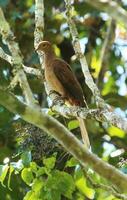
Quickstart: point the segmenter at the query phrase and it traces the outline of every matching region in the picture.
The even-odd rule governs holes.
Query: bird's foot
[[[52,100],[52,104],[50,108],[51,108],[52,111],[53,106],[58,105],[63,105],[65,103],[65,99],[67,99],[63,97],[56,91],[52,90],[49,92],[49,96],[50,96]]]
[[[52,107],[56,105],[63,105],[65,102],[65,98],[61,96],[57,96],[53,99],[52,106]]]
[[[55,95],[60,96],[60,95],[57,91],[53,90],[50,90],[49,95],[50,96]]]

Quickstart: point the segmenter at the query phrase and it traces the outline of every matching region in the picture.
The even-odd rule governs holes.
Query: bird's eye
[[[43,47],[46,47],[46,44],[43,44]]]

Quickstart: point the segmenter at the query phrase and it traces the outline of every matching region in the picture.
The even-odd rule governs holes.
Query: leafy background
[[[9,112],[4,107],[0,106],[0,188],[0,198],[3,200],[19,200],[24,198],[24,200],[51,200],[70,199],[81,200],[88,199],[107,200],[118,199],[107,191],[92,186],[91,182],[86,178],[86,174],[74,159],[53,139],[45,133],[41,134],[39,129],[22,121],[20,117]],[[127,89],[126,85],[127,81],[127,64],[126,55],[127,35],[125,30],[123,24],[117,24],[113,45],[109,49],[109,53],[108,68],[102,81],[99,75],[101,52],[110,18],[107,14],[92,8],[83,1],[75,0],[74,5],[75,9],[73,14],[78,31],[82,48],[85,53],[89,66],[90,71],[95,81],[98,85],[102,95],[106,102],[110,104],[120,115],[126,116]],[[45,0],[45,13],[44,17],[45,21],[44,40],[48,40],[53,43],[56,54],[66,60],[72,67],[83,89],[89,107],[94,108],[94,102],[90,91],[84,83],[84,79],[79,62],[75,60],[74,53],[71,42],[71,38],[65,16],[65,8],[64,1],[56,0]],[[34,50],[34,13],[35,5],[33,0],[16,1],[12,0],[0,0],[0,6],[3,8],[6,18],[15,34],[16,39],[19,43],[24,59],[24,63],[28,66],[38,68],[39,64],[38,57]],[[87,119],[86,123],[92,147],[92,151],[104,160],[110,163],[120,169],[127,174],[126,152],[127,146],[127,135],[121,130],[106,123],[101,123],[91,119]],[[43,84],[38,78],[32,75],[27,75],[30,86],[41,106],[47,107],[47,100]],[[7,88],[12,77],[12,67],[6,62],[0,59],[0,83],[3,87]],[[66,126],[80,139],[78,123],[75,119],[65,119],[49,110],[48,112],[59,120]],[[96,174],[90,173],[92,180],[98,183],[104,183],[110,185],[110,183],[100,177]],[[15,94],[22,98],[22,93],[18,86],[14,90]],[[0,41],[0,46],[8,53],[8,47]],[[122,6],[127,9],[126,1],[121,1]]]

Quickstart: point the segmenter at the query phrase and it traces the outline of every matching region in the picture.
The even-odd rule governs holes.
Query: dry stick
[[[76,54],[80,61],[82,70],[85,78],[85,81],[88,86],[91,90],[96,100],[96,102],[99,106],[100,107],[104,108],[105,106],[106,108],[106,104],[105,104],[103,99],[100,96],[100,92],[95,84],[89,71],[89,70],[86,59],[81,50],[81,49],[78,36],[78,32],[75,24],[73,19],[72,12],[73,6],[72,8],[71,1],[69,0],[65,0],[66,6],[66,11],[67,21],[69,26],[73,41],[73,46]]]
[[[30,88],[25,74],[22,68],[22,64],[23,62],[21,53],[18,45],[15,41],[15,37],[12,31],[11,30],[9,25],[4,16],[4,14],[1,8],[0,9],[0,32],[2,36],[3,42],[5,42],[7,44],[10,51],[12,55],[12,61],[15,71],[13,69],[14,77],[17,73],[18,74],[20,85],[23,91],[26,101],[28,104],[32,104],[34,106],[36,101],[35,100],[32,93]]]
[[[110,16],[114,19],[121,23],[122,22],[125,26],[127,29],[127,11],[120,6],[117,2],[111,0],[107,0],[103,1],[97,0],[92,1],[90,0],[85,0],[85,2],[91,5],[91,6],[96,8],[109,14],[109,16]]]
[[[109,62],[110,52],[113,42],[114,42],[115,34],[116,25],[115,20],[111,19],[107,32],[101,52],[100,61],[101,59],[100,67],[100,71],[98,77],[98,84],[100,89],[102,89],[103,83],[102,85],[103,81],[103,80],[105,73],[108,69]]]
[[[87,165],[88,163],[92,169],[96,172],[114,184],[119,190],[123,192],[127,192],[127,175],[124,174],[114,167],[100,159],[94,154],[88,151],[84,146],[70,131],[54,118],[53,117],[46,114],[39,109],[29,105],[24,104],[24,103],[19,100],[13,95],[4,90],[0,88],[0,104],[4,106],[11,112],[18,114],[26,121],[33,124],[38,127],[40,128],[47,133],[52,135],[60,144],[78,160],[83,167]]]

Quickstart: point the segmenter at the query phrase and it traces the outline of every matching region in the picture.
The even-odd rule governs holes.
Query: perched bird
[[[84,107],[85,105],[85,100],[82,89],[77,79],[68,63],[67,63],[63,60],[56,57],[55,53],[53,50],[51,43],[47,41],[43,41],[41,42],[40,42],[36,50],[41,51],[44,53],[44,70],[46,83],[47,83],[50,90],[57,92],[61,97],[61,98],[65,99],[65,102],[72,106],[79,106]],[[82,138],[85,145],[88,149],[90,146],[89,138],[88,136],[84,121],[82,118],[78,117],[77,118],[79,122]]]

